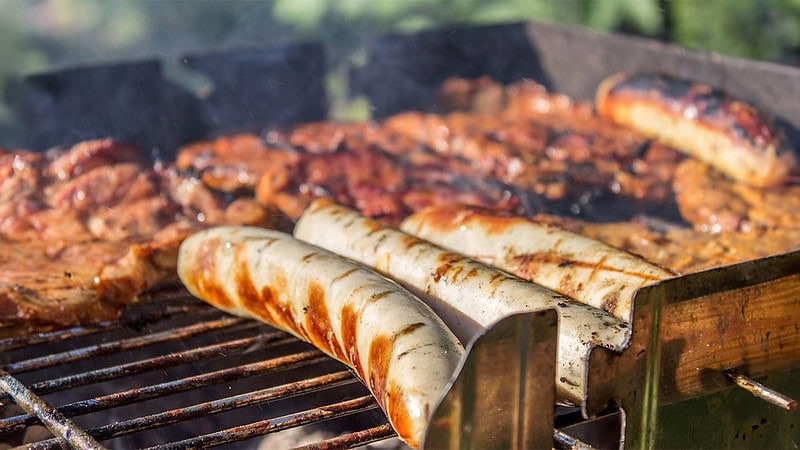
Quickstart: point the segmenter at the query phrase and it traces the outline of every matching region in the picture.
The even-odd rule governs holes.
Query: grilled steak
[[[537,219],[558,224],[571,231],[605,243],[614,247],[640,255],[650,261],[668,268],[678,273],[691,273],[710,268],[756,259],[800,249],[800,229],[755,229],[748,232],[737,232],[729,231],[712,234],[680,227],[664,227],[659,223],[653,226],[644,221],[638,221],[607,223],[592,223],[550,216],[537,216]]]
[[[727,178],[711,167],[699,161],[687,160],[679,165],[673,183],[679,208],[683,217],[701,231],[746,231],[756,228],[800,228],[800,184],[795,182],[781,186],[761,189]]]
[[[147,165],[137,149],[108,140],[81,143],[68,150],[44,155],[21,151],[0,153],[0,308],[0,322],[10,324],[70,326],[115,317],[126,303],[134,300],[137,293],[162,280],[174,277],[178,244],[191,232],[207,225],[230,223],[267,224],[268,216],[265,210],[251,199],[239,199],[229,205],[197,179],[170,169],[157,169]]]
[[[411,213],[425,207],[458,203],[478,205],[525,215],[546,211],[591,216],[592,205],[602,200],[615,205],[601,212],[605,219],[623,219],[640,212],[676,210],[670,185],[680,154],[663,145],[597,117],[590,104],[573,102],[565,96],[549,94],[538,84],[526,80],[506,88],[486,80],[452,80],[444,85],[443,103],[490,112],[454,111],[444,114],[412,112],[398,114],[383,121],[354,124],[317,123],[266,133],[260,141],[254,134],[225,137],[180,149],[177,166],[195,171],[209,186],[228,191],[251,190],[262,204],[276,208],[295,220],[314,197],[328,197],[394,225]]]

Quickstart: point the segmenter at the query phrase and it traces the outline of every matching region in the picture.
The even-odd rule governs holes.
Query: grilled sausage
[[[295,236],[360,262],[396,280],[417,294],[433,308],[462,342],[467,342],[477,333],[502,318],[515,313],[555,308],[559,315],[559,334],[556,377],[557,398],[563,403],[580,404],[585,397],[586,360],[591,347],[598,345],[619,351],[627,344],[628,332],[626,324],[603,311],[571,300],[556,293],[405,233],[385,226],[326,199],[320,199],[313,202],[301,217],[294,230]]]
[[[650,137],[658,138],[666,143],[707,163],[733,179],[758,187],[762,187],[781,184],[797,163],[796,157],[756,108],[705,85],[652,74],[616,74],[603,81],[596,94],[596,106],[599,114],[617,123],[634,129]]]
[[[217,307],[233,314],[258,319],[291,333],[351,367],[370,390],[402,439],[413,447],[417,447],[424,435],[429,415],[442,395],[463,354],[463,347],[431,309],[397,284],[357,264],[279,232],[249,227],[218,227],[199,232],[186,240],[180,247],[177,273],[191,293]]]
[[[538,223],[518,217],[498,217],[474,207],[452,206],[427,208],[407,218],[401,225],[402,230],[446,248],[455,249],[482,262],[495,266],[581,302],[604,310],[625,321],[631,321],[633,295],[637,289],[660,280],[673,277],[674,273],[634,255],[552,225]]]

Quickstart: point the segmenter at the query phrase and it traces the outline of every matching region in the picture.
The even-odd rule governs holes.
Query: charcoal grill
[[[155,291],[118,321],[0,341],[3,370],[0,374],[0,398],[8,416],[0,420],[0,433],[5,438],[44,423],[54,431],[31,448],[114,446],[167,448],[253,442],[263,434],[325,422],[338,436],[317,443],[317,448],[346,448],[395,436],[366,389],[342,366],[311,347],[269,327],[219,313],[189,297],[182,289],[173,286]],[[800,333],[786,321],[799,322],[794,294],[799,284],[800,252],[793,253],[663,282],[637,294],[632,346],[619,356],[598,350],[591,355],[589,421],[574,410],[559,411],[555,418],[558,446],[582,446],[576,437],[603,448],[620,446],[620,433],[634,446],[786,445],[800,441],[798,417],[755,399],[726,380],[723,369],[737,368],[796,398],[799,393],[794,379],[800,371]],[[800,73],[797,69],[696,53],[651,41],[599,34],[544,24],[514,24],[382,37],[365,41],[366,64],[351,70],[351,93],[368,96],[378,117],[406,109],[437,110],[433,94],[446,77],[488,75],[505,83],[525,76],[579,99],[590,99],[599,81],[614,71],[653,71],[700,81],[733,92],[783,119],[782,128],[798,149]],[[20,81],[11,106],[27,128],[25,146],[40,148],[111,135],[157,151],[167,159],[175,145],[225,131],[262,131],[269,126],[320,119],[326,115],[322,83],[325,56],[320,46],[305,44],[282,49],[231,51],[232,67],[223,55],[186,57],[185,61],[214,81],[218,93],[202,100],[163,79],[158,63],[146,62],[37,75]],[[720,330],[716,350],[726,358],[710,358],[696,374],[688,357],[702,355],[705,332],[714,332],[715,319],[727,319],[740,316],[745,328]],[[792,313],[773,323],[751,313],[774,302]],[[140,90],[144,84],[147,95],[128,105],[122,117],[110,109],[131,89]],[[275,89],[252,84],[254,71],[287,80],[287,88]],[[710,313],[700,333],[681,325],[681,313]],[[748,338],[732,348],[724,343],[734,335]],[[464,430],[450,427],[456,440],[465,437]],[[467,388],[461,402],[476,400]],[[157,132],[142,135],[141,126]],[[92,75],[92,83],[78,81]]]
[[[224,315],[192,297],[177,285],[151,291],[140,305],[132,308],[120,319],[89,326],[0,340],[4,371],[0,372],[0,400],[7,408],[0,422],[0,436],[7,436],[38,424],[45,424],[52,434],[39,433],[39,440],[26,446],[37,449],[72,447],[78,448],[129,447],[133,446],[160,449],[211,446],[256,439],[265,434],[351,416],[347,423],[357,427],[323,444],[319,448],[347,448],[393,437],[394,433],[369,392],[347,368],[290,335],[253,321]],[[213,425],[193,428],[198,435],[184,435],[192,420],[227,414]],[[191,395],[179,395],[191,390]]]

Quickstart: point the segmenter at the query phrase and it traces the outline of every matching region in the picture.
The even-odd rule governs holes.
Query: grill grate
[[[63,448],[69,445],[80,448],[130,448],[171,449],[216,446],[236,442],[240,446],[258,447],[264,435],[290,429],[304,431],[293,435],[322,435],[318,443],[303,448],[352,448],[396,436],[366,388],[341,364],[290,335],[254,321],[228,316],[193,298],[179,286],[165,285],[149,293],[141,303],[131,306],[121,319],[88,326],[0,340],[0,403],[0,445],[21,445],[33,449]]]

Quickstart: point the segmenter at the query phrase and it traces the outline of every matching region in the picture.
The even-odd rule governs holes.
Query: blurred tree
[[[57,67],[130,58],[160,57],[168,61],[181,53],[244,45],[268,45],[292,40],[321,39],[329,46],[331,62],[338,63],[352,55],[362,36],[390,32],[411,32],[452,24],[479,24],[534,20],[590,27],[599,31],[616,31],[672,40],[684,46],[738,56],[796,64],[800,63],[800,0],[403,0],[241,0],[190,2],[186,1],[150,2],[90,0],[0,0],[0,57],[6,64],[0,65],[0,93],[8,77]],[[0,101],[0,143],[9,117]],[[329,83],[341,90],[344,80]]]

